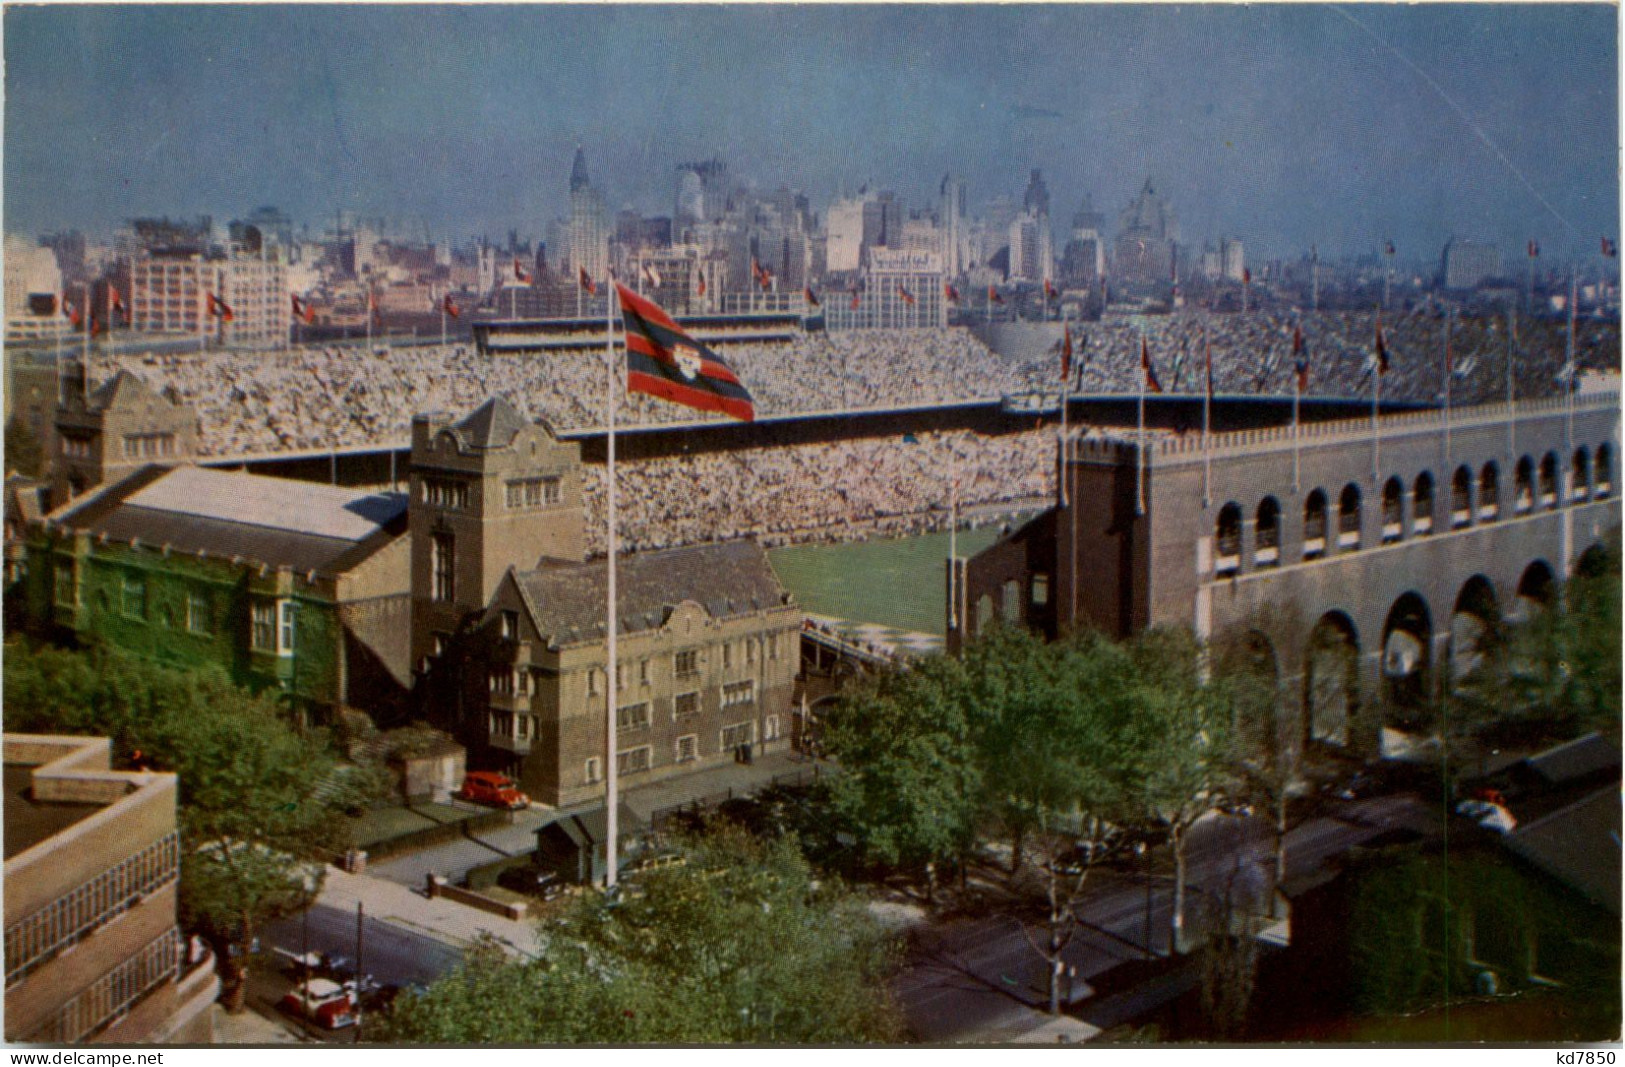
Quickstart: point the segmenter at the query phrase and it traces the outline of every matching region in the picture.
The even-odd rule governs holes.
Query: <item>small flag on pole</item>
[[[207,301],[207,310],[209,315],[220,318],[224,323],[233,321],[234,313],[231,307],[213,292],[206,293]]]
[[[1527,253],[1530,260],[1539,256],[1539,246],[1537,241],[1530,239],[1527,245]]]
[[[444,296],[442,303],[442,309],[445,314],[453,318],[460,318],[460,309],[454,301],[450,293]]]
[[[1604,236],[1601,240],[1601,254],[1605,257],[1612,258],[1617,257],[1617,246],[1615,242],[1608,237]]]
[[[904,286],[900,280],[897,284],[897,291],[900,298],[905,303],[910,306],[916,305],[916,299]]]
[[[595,282],[588,273],[583,266],[578,268],[578,281],[581,289],[590,295],[597,296],[597,286]]]
[[[625,329],[628,390],[655,396],[695,409],[720,412],[744,421],[754,421],[754,407],[751,397],[732,370],[717,354],[685,333],[661,307],[616,283]]]
[[[1391,257],[1396,254],[1395,246],[1391,240],[1385,240],[1385,254]]]
[[[1142,367],[1144,378],[1145,389],[1152,393],[1161,394],[1163,390],[1161,384],[1156,375],[1149,352],[1147,339],[1142,336]]]
[[[821,303],[816,293],[809,287],[804,287],[803,294],[805,302],[812,307],[821,307]]]
[[[990,304],[996,304],[1003,305],[1005,301],[1002,296],[998,291],[995,286],[989,284],[988,291],[988,300]]]
[[[532,276],[524,267],[519,257],[515,256],[513,260],[513,270],[515,278],[518,284],[525,285],[531,284],[532,280]]]
[[[1054,299],[1057,294],[1049,278],[1044,278],[1043,285],[1044,294],[1046,300]]]
[[[1215,395],[1214,388],[1213,365],[1211,345],[1210,339],[1204,331],[1203,337],[1205,366],[1206,396],[1211,399]]]
[[[650,286],[654,288],[659,288],[662,283],[662,276],[652,263],[645,261],[642,265],[642,272],[645,282]]]
[[[960,294],[954,285],[950,283],[944,283],[944,297],[949,303],[956,304],[960,303],[961,299]]]
[[[1244,266],[1242,280],[1244,285],[1250,285],[1251,277],[1250,268]]]
[[[850,288],[850,309],[857,310],[860,306],[860,291],[855,282]]]
[[[1374,370],[1379,375],[1385,375],[1391,366],[1384,332],[1379,311],[1376,322],[1375,353],[1373,360],[1367,369],[1367,374]]]
[[[123,314],[128,321],[128,309],[123,300],[119,291],[116,286],[109,284],[109,303],[110,313]]]
[[[290,294],[293,314],[295,318],[307,325],[312,324],[315,318],[315,309],[310,303],[296,294]]]
[[[70,298],[64,294],[61,299],[63,312],[67,316],[74,328],[78,328],[82,323],[82,318],[77,304]]]
[[[697,282],[696,291],[698,296],[702,298],[706,297],[707,287],[704,271],[700,271],[697,275]]]

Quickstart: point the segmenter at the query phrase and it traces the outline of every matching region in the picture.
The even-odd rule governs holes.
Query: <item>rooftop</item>
[[[5,763],[4,768],[4,795],[0,808],[3,813],[4,859],[8,860],[101,810],[106,805],[81,802],[42,802],[33,799],[33,773],[36,768],[27,764]]]

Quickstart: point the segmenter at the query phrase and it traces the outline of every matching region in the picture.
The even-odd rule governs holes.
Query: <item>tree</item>
[[[1209,809],[1228,783],[1232,751],[1232,712],[1222,686],[1206,684],[1203,679],[1203,650],[1189,631],[1156,629],[1136,637],[1127,647],[1133,676],[1124,680],[1125,716],[1116,733],[1117,771],[1125,795],[1132,798],[1142,817],[1167,831],[1175,860],[1175,891],[1170,933],[1174,952],[1185,951],[1186,832]]]
[[[685,862],[633,875],[612,894],[584,894],[562,917],[540,928],[536,958],[515,958],[490,945],[478,949],[420,997],[399,1000],[384,1025],[387,1040],[398,1043],[739,1043],[780,1044],[896,1041],[902,1031],[884,981],[893,960],[891,948],[861,905],[829,880],[815,880],[792,839],[762,841],[735,827],[721,826],[677,844]]]
[[[971,729],[971,703],[963,664],[943,656],[858,681],[825,719],[824,741],[828,752],[843,768],[832,784],[832,804],[839,817],[856,833],[865,855],[874,863],[924,870],[929,897],[934,891],[938,863],[960,859],[975,839],[983,785]]]
[[[249,957],[258,931],[265,923],[305,907],[319,887],[323,860],[345,845],[342,811],[372,796],[378,784],[369,774],[347,774],[323,737],[296,732],[273,696],[249,694],[216,670],[171,670],[110,650],[70,651],[13,641],[7,644],[4,671],[9,729],[109,735],[122,760],[140,753],[143,764],[176,773],[179,780],[179,823],[182,843],[180,917],[183,927],[204,937],[215,952],[228,1011],[242,1010]]]

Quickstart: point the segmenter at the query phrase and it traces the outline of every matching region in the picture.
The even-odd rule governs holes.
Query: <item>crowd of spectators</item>
[[[618,466],[619,531],[624,549],[643,550],[744,537],[756,538],[768,546],[807,542],[843,542],[947,528],[956,480],[960,514],[998,507],[1041,506],[1053,494],[1056,433],[1048,428],[997,436],[959,431],[719,452],[639,461]],[[589,552],[600,555],[605,549],[605,467],[594,465],[584,469]]]

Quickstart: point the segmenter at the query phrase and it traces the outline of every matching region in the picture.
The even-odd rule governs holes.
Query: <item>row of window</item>
[[[1471,466],[1459,466],[1452,477],[1449,524],[1452,529],[1496,521],[1501,517],[1499,467],[1493,460],[1482,467],[1476,478]],[[1531,456],[1523,456],[1516,467],[1512,510],[1518,515],[1559,507],[1558,460],[1555,453],[1548,453],[1537,467]],[[1605,443],[1596,450],[1594,484],[1590,453],[1583,447],[1575,452],[1572,462],[1573,487],[1570,503],[1606,497],[1612,492],[1611,449]],[[1240,505],[1232,501],[1220,509],[1215,526],[1213,572],[1225,577],[1240,570],[1243,516]],[[1281,564],[1281,507],[1274,497],[1265,497],[1255,511],[1255,567],[1271,567]],[[1304,499],[1302,558],[1307,561],[1324,557],[1331,532],[1328,496],[1318,487]],[[1340,552],[1361,548],[1361,490],[1352,482],[1343,488],[1337,503],[1335,537]],[[1391,544],[1406,536],[1404,517],[1406,488],[1399,476],[1393,476],[1383,485],[1381,542]],[[1426,536],[1434,530],[1434,482],[1430,472],[1419,473],[1409,491],[1411,502],[1411,536]]]
[[[510,481],[506,483],[505,502],[508,509],[528,509],[555,506],[562,502],[561,484],[559,477],[543,477]]]
[[[649,771],[654,765],[652,744],[618,750],[616,757],[617,772],[620,777]],[[747,721],[723,727],[719,732],[719,752],[734,751],[755,742],[755,722]],[[700,754],[698,734],[688,734],[676,738],[673,744],[673,762],[679,764],[697,760]],[[585,784],[595,784],[602,780],[602,761],[598,756],[585,760],[583,777]],[[763,722],[763,743],[777,740],[780,735],[780,721],[778,715],[770,715]]]
[[[743,662],[748,666],[757,663],[759,655],[765,655],[768,661],[777,662],[791,635],[780,633],[760,638],[747,638],[737,642],[725,642],[720,645],[722,670],[733,669],[736,660],[735,645],[743,645]],[[673,674],[678,680],[691,681],[701,678],[704,663],[698,649],[688,649],[674,653],[672,659]],[[589,696],[600,695],[605,678],[605,672],[597,667],[587,670],[587,692]],[[651,658],[645,657],[636,661],[638,684],[644,686],[651,684],[650,666]],[[628,683],[628,672],[632,664],[624,662],[617,666],[617,691],[624,691]],[[503,624],[506,634],[510,624],[505,617]],[[516,633],[517,618],[512,624]],[[754,681],[737,684],[754,685]],[[725,694],[731,687],[724,685]]]
[[[175,437],[172,433],[126,434],[122,440],[125,458],[157,458],[173,456],[175,450]]]

